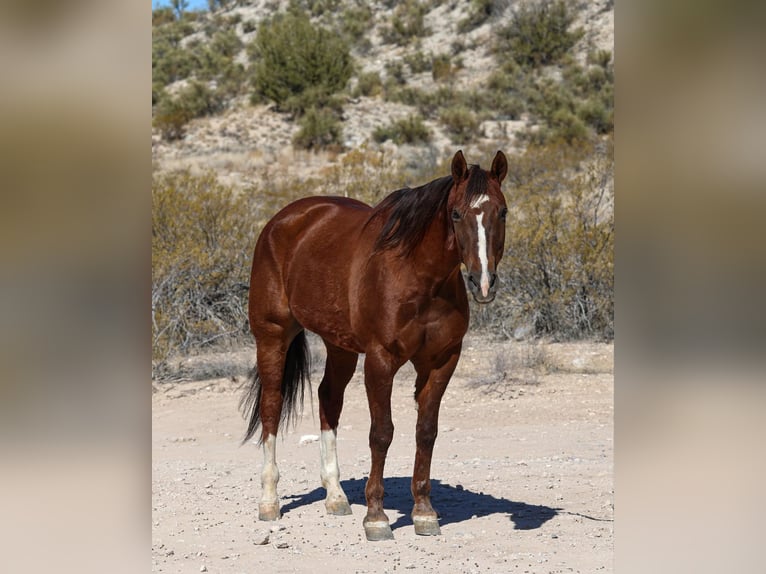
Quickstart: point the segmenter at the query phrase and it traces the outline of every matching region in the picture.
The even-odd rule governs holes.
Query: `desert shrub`
[[[382,93],[383,89],[383,85],[380,76],[377,72],[367,72],[359,75],[354,95],[357,97],[360,95],[369,96],[376,96]]]
[[[463,106],[459,105],[446,108],[440,113],[440,121],[444,124],[448,131],[453,137],[453,143],[472,141],[478,134],[479,121],[474,112]]]
[[[406,55],[403,59],[410,69],[412,73],[420,73],[430,71],[433,65],[433,57],[425,54],[419,50],[411,54]]]
[[[158,26],[175,22],[176,18],[172,8],[168,7],[160,7],[152,10],[152,26]]]
[[[509,24],[496,30],[497,40],[495,47],[496,54],[501,58],[509,57],[522,66],[534,68],[555,63],[574,46],[584,33],[582,29],[569,30],[575,18],[566,0],[542,0],[534,3],[528,2],[521,3],[514,13]]]
[[[194,69],[194,57],[189,51],[181,47],[180,43],[185,35],[183,30],[175,23],[152,28],[152,82],[164,86],[168,84],[188,77]]]
[[[323,170],[320,177],[307,181],[307,185],[314,192],[320,195],[340,195],[357,199],[371,205],[378,203],[383,197],[392,191],[403,187],[407,182],[407,177],[396,164],[391,154],[383,150],[373,150],[364,145],[350,151],[342,156],[339,162],[334,163]],[[422,180],[428,181],[427,177]]]
[[[307,12],[313,17],[319,17],[328,14],[333,14],[340,6],[342,0],[290,0],[288,10],[295,13]]]
[[[469,32],[485,23],[492,15],[494,7],[494,0],[471,0],[468,16],[458,22],[458,32],[463,33]]]
[[[204,80],[216,80],[217,90],[221,95],[234,95],[240,92],[245,80],[245,70],[243,65],[233,60],[242,48],[242,42],[233,30],[227,30],[214,33],[209,43],[196,45],[191,49],[195,63],[194,74],[197,79]]]
[[[577,115],[584,123],[590,126],[599,134],[606,134],[611,132],[614,126],[613,111],[608,108],[603,101],[593,98],[582,103],[578,106]]]
[[[381,143],[389,139],[398,145],[407,144],[427,143],[430,139],[430,131],[424,123],[421,116],[411,115],[407,117],[393,122],[387,126],[377,128],[373,133],[373,137],[376,142]]]
[[[454,74],[455,70],[452,64],[451,57],[446,54],[441,54],[433,57],[432,64],[432,77],[434,81],[442,81],[451,78]]]
[[[185,126],[191,119],[217,113],[222,107],[223,103],[219,94],[212,90],[204,83],[195,80],[191,82],[175,96],[171,96],[166,93],[162,94],[158,103],[154,118],[154,124],[166,139],[173,140],[183,136]]]
[[[596,135],[604,135],[612,132],[614,127],[614,109],[613,100],[614,82],[613,69],[607,60],[605,67],[598,65],[583,67],[570,58],[562,60],[561,81],[540,77],[530,78],[523,84],[522,91],[532,115],[541,126],[537,131],[525,133],[526,139],[541,144],[563,138],[569,141],[592,138]]]
[[[500,312],[513,317],[511,323],[525,323],[533,325],[535,333],[562,339],[586,337],[612,338],[614,330],[613,270],[614,226],[613,201],[613,155],[610,145],[597,149],[559,144],[543,147],[530,147],[524,155],[511,161],[515,168],[507,187],[511,186],[505,258],[501,264],[503,288],[514,304],[501,307]]]
[[[373,15],[372,10],[367,3],[346,8],[340,15],[340,28],[347,38],[352,44],[359,45],[366,39],[366,35],[373,23]]]
[[[155,176],[152,182],[152,286],[151,290],[152,340],[152,373],[155,378],[166,373],[167,361],[173,354],[184,353],[220,342],[246,340],[248,330],[246,312],[250,262],[260,215],[258,204],[252,193],[236,193],[217,182],[214,175],[194,176],[186,172]]]
[[[424,17],[428,10],[427,4],[417,0],[406,0],[397,4],[391,17],[390,24],[381,28],[381,35],[385,43],[393,43],[404,46],[408,44],[414,37],[423,37],[429,35],[430,31],[425,24]]]
[[[350,78],[353,70],[353,63],[347,43],[337,34],[319,26],[314,26],[305,15],[287,13],[273,18],[259,27],[256,37],[249,49],[254,71],[253,78],[256,92],[272,100],[281,108],[289,107],[292,113],[299,115],[307,109],[324,105],[321,100],[343,89]]]
[[[404,66],[401,60],[391,60],[386,62],[384,68],[386,72],[387,83],[392,82],[396,85],[402,85],[406,84],[406,79],[404,76]]]
[[[338,147],[342,146],[342,126],[335,113],[331,110],[324,108],[309,108],[299,120],[300,129],[295,135],[293,139],[293,145],[307,149],[317,149],[331,147],[331,146]]]
[[[233,0],[208,0],[208,8],[210,12],[213,12],[220,9],[224,8],[233,3]]]
[[[604,69],[608,68],[610,63],[612,59],[612,52],[609,50],[593,50],[588,53],[586,61],[589,64],[598,66]]]

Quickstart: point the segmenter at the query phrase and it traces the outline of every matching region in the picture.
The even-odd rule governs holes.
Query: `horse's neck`
[[[430,274],[434,277],[435,282],[441,282],[452,276],[461,263],[458,247],[451,225],[446,215],[440,214],[437,220],[432,223],[420,245],[415,249],[412,256],[415,260],[414,263],[424,271]]]

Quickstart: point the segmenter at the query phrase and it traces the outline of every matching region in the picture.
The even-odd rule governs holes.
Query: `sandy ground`
[[[441,537],[416,537],[409,514],[412,504],[409,488],[415,449],[414,371],[406,365],[397,376],[392,402],[396,428],[385,471],[385,507],[393,528],[395,541],[367,543],[361,523],[365,513],[364,488],[370,460],[367,438],[369,421],[360,365],[348,388],[338,436],[341,482],[352,506],[353,516],[326,516],[319,476],[319,444],[306,435],[318,435],[317,405],[306,402],[306,413],[298,427],[278,440],[277,455],[283,518],[274,524],[257,520],[262,452],[253,444],[239,445],[245,425],[237,410],[241,382],[228,379],[156,385],[153,397],[152,570],[157,572],[310,573],[381,572],[469,572],[588,573],[613,571],[613,347],[602,343],[538,344],[493,341],[469,336],[465,342],[463,356],[442,403],[440,426],[432,467],[432,501],[441,515]],[[319,371],[313,376],[314,392],[321,376]]]

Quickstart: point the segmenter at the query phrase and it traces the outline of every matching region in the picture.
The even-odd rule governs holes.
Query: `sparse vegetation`
[[[404,46],[408,44],[415,38],[430,35],[430,31],[425,23],[424,17],[428,10],[427,4],[418,0],[406,0],[403,2],[397,3],[388,26],[383,27],[381,33],[385,42]]]
[[[441,55],[434,56],[432,62],[432,77],[435,82],[446,80],[452,77],[456,70],[452,63],[451,57],[446,54],[439,54]]]
[[[465,33],[469,32],[483,24],[492,16],[495,4],[494,0],[472,0],[468,16],[458,23],[458,32]]]
[[[246,303],[249,261],[254,244],[259,212],[258,203],[250,193],[235,194],[232,190],[219,184],[213,174],[197,177],[184,172],[162,176],[154,175],[152,185],[152,376],[161,377],[166,371],[168,358],[174,353],[185,353],[217,343],[233,342],[243,339],[247,332]]]
[[[370,72],[366,73],[359,74],[356,89],[354,94],[356,98],[360,95],[367,96],[376,96],[381,94],[383,90],[383,85],[380,76],[377,72]]]
[[[300,129],[296,134],[293,140],[294,145],[307,149],[318,149],[332,147],[338,148],[342,146],[342,127],[340,123],[332,110],[324,108],[309,108],[299,120]]]
[[[427,143],[432,135],[420,116],[411,115],[406,118],[395,121],[387,126],[378,128],[374,131],[373,136],[374,140],[379,143],[387,140],[391,140],[398,145],[407,144]]]
[[[502,264],[506,289],[519,305],[518,319],[532,323],[535,333],[563,339],[586,337],[612,338],[614,331],[613,267],[614,229],[613,198],[613,152],[610,144],[604,149],[558,144],[541,148],[533,147],[514,162],[513,193],[510,198],[506,257]]]
[[[441,122],[445,125],[452,136],[454,143],[458,143],[471,141],[478,135],[479,121],[474,112],[463,106],[455,106],[446,108],[441,112],[440,117]]]
[[[541,0],[537,2],[524,2],[520,3],[507,26],[497,28],[496,56],[502,60],[508,56],[521,66],[533,68],[557,63],[575,44],[583,35],[582,29],[569,30],[575,18],[567,0]]]
[[[193,80],[175,96],[171,96],[164,92],[160,95],[153,122],[165,138],[171,140],[180,139],[183,135],[186,124],[193,118],[214,114],[221,109],[222,105],[220,94],[210,89],[206,83]]]

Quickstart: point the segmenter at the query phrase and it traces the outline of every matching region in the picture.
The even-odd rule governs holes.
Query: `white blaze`
[[[481,276],[480,285],[483,297],[487,297],[489,293],[489,281],[488,262],[487,247],[486,232],[482,222],[484,213],[477,214],[478,238],[478,253],[481,266]]]
[[[490,200],[489,196],[485,194],[480,196],[473,200],[471,204],[471,208],[475,209],[479,208],[482,204]]]

